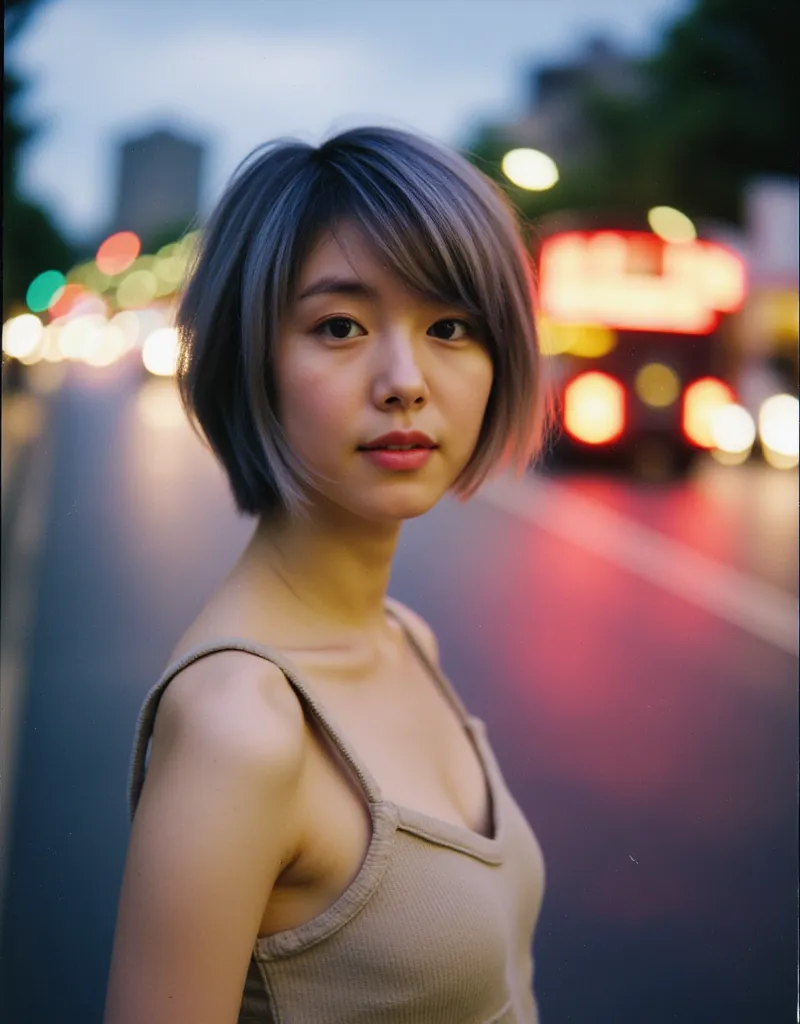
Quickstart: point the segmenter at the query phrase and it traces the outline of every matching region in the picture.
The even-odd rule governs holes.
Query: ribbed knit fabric
[[[402,605],[387,598],[387,610],[400,623],[412,647],[457,713],[478,753],[491,797],[493,832],[491,838],[383,799],[376,782],[292,664],[278,650],[235,638],[204,645],[172,664],[146,697],[137,723],[129,783],[129,808],[132,819],[144,781],[147,751],[159,701],[169,681],[190,663],[220,650],[241,650],[269,660],[281,669],[307,711],[342,753],[369,805],[374,829],[365,859],[353,882],[332,906],[305,925],[255,940],[238,1024],[536,1024],[538,1017],[533,990],[532,937],[543,897],[544,865],[540,846],[505,784],[480,720],[468,714],[449,683],[417,642]]]

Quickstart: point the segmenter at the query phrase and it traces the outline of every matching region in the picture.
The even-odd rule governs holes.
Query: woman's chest
[[[357,685],[327,686],[324,676],[315,677],[311,667],[299,666],[324,711],[322,716],[307,714],[310,735],[309,792],[314,804],[322,791],[341,787],[343,774],[352,784],[354,772],[343,763],[337,740],[375,781],[383,799],[485,834],[491,824],[487,819],[489,794],[482,756],[454,703],[442,686],[417,657],[407,655]],[[335,738],[325,729],[326,719]],[[363,789],[359,794],[360,802],[364,800]]]
[[[404,678],[403,699],[389,701],[366,697],[359,703],[326,694],[325,706],[336,731],[377,785],[383,800],[472,833],[490,836],[494,828],[491,790],[480,754],[451,704],[429,680]],[[325,910],[349,887],[363,863],[372,836],[372,822],[365,794],[337,745],[320,722],[308,716],[308,748],[298,820],[296,857],[275,888],[264,916],[261,935],[300,925]]]
[[[358,994],[381,993],[380,1005],[359,1008],[358,1019],[426,1020],[441,1019],[497,1024],[533,1020],[530,947],[542,897],[543,869],[537,843],[488,755],[499,832],[497,838],[479,837],[454,815],[446,827],[444,813],[430,814],[421,822],[404,812],[400,799],[373,805],[374,833],[357,787],[348,792],[336,774],[324,777],[316,794],[311,842],[294,885],[276,888],[261,934],[266,937],[284,929],[301,929],[275,940],[265,938],[256,948],[268,957],[271,982],[289,993],[300,991],[326,1008],[325,1019],[356,1019],[352,1003],[337,1016],[329,1005],[331,981],[357,969],[357,979],[369,978],[370,986],[358,986]],[[308,992],[311,977],[320,979],[319,992]],[[283,957],[288,948],[301,955]]]

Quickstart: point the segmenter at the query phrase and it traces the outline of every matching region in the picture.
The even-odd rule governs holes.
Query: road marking
[[[798,601],[772,585],[712,559],[686,545],[551,480],[526,477],[519,480],[506,476],[487,482],[478,493],[478,497],[632,573],[759,637],[793,656],[798,655]]]
[[[2,638],[0,645],[0,777],[0,901],[4,896],[13,816],[14,775],[27,680],[27,656],[35,609],[40,559],[46,530],[49,492],[53,481],[54,459],[54,438],[45,414],[39,425],[39,434],[28,439],[29,451],[18,453],[17,459],[30,458],[20,487],[18,503],[3,567]]]

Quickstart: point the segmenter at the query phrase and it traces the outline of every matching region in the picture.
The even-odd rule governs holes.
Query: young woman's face
[[[298,287],[280,334],[277,355],[278,413],[290,444],[309,469],[323,498],[365,519],[392,522],[424,514],[451,487],[470,458],[479,435],[493,379],[492,360],[462,311],[420,298],[381,263],[380,257],[356,228],[344,226],[321,239],[301,271]],[[423,433],[425,437],[391,438],[380,443],[382,450],[369,450],[382,437],[392,431]],[[385,447],[408,444],[435,446],[408,452],[391,452]]]

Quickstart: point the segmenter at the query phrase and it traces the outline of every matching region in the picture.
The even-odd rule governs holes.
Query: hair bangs
[[[488,246],[482,246],[467,223],[469,206],[467,198],[447,194],[441,188],[435,195],[420,173],[404,174],[363,159],[347,159],[348,153],[337,152],[331,159],[324,180],[327,195],[317,213],[317,231],[335,230],[335,225],[346,221],[357,225],[389,269],[413,291],[429,300],[457,307],[470,315],[484,334],[493,334],[501,325],[492,323],[487,314],[491,306],[491,297],[498,284],[491,270],[495,260]]]
[[[460,156],[422,137],[389,128],[353,128],[316,147],[294,140],[277,140],[260,148],[239,168],[211,217],[177,317],[181,341],[178,382],[184,405],[226,470],[239,511],[249,515],[302,513],[311,481],[283,432],[276,383],[276,340],[295,297],[301,270],[320,240],[346,222],[361,230],[383,264],[418,295],[457,309],[470,319],[491,357],[495,376],[475,452],[452,489],[467,498],[489,473],[512,461],[521,469],[540,447],[544,408],[540,395],[541,371],[534,321],[531,270],[513,209],[501,189]]]

